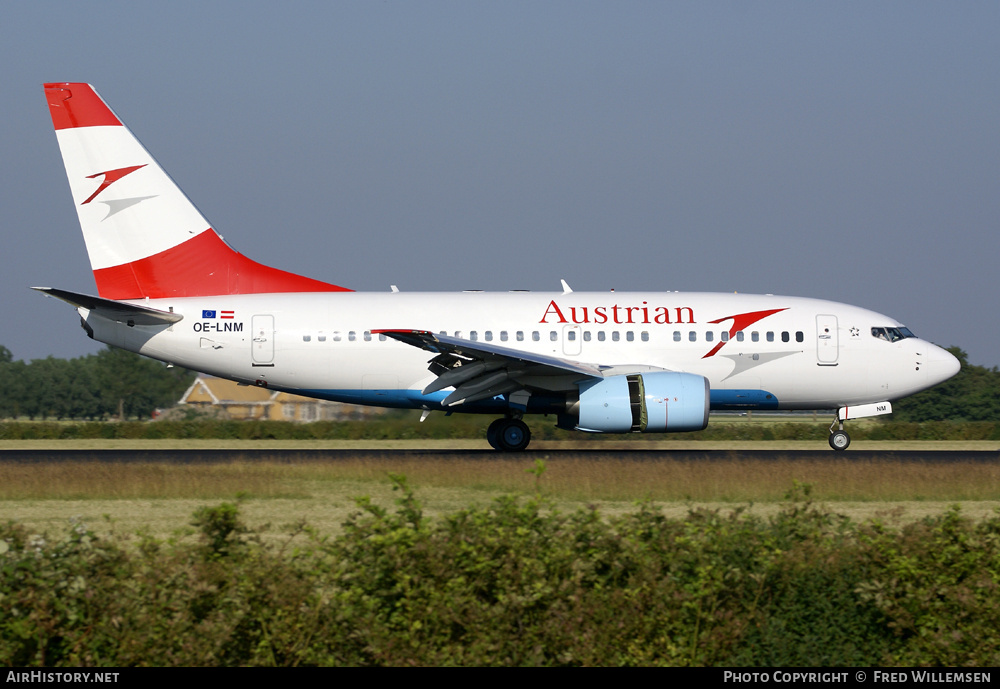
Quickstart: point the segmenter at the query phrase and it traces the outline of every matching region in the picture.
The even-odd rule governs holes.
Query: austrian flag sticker
[[[232,310],[224,310],[220,311],[212,310],[202,310],[202,319],[212,319],[217,318],[218,313],[218,318],[225,319],[234,319],[236,313]]]

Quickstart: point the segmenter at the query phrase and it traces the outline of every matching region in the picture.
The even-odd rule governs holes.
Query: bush
[[[325,540],[301,524],[281,544],[268,546],[241,521],[236,504],[200,508],[194,516],[198,542],[98,537],[80,523],[59,539],[29,533],[14,523],[0,527],[0,665],[616,665],[839,666],[994,665],[1000,662],[1000,593],[996,574],[1000,556],[1000,516],[974,524],[955,510],[896,531],[873,522],[858,525],[805,502],[807,487],[794,487],[788,504],[772,519],[694,509],[684,519],[667,519],[650,503],[619,517],[603,517],[593,508],[562,514],[540,499],[500,498],[486,508],[470,508],[430,521],[403,479],[394,478],[400,496],[393,511],[364,500],[339,537]]]

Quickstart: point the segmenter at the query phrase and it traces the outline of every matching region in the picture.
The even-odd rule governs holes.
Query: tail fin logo
[[[102,176],[105,177],[97,190],[80,205],[87,205],[112,184],[118,181],[133,172],[146,166],[146,164],[141,165],[131,166],[97,173],[87,176],[87,179],[95,179]]]

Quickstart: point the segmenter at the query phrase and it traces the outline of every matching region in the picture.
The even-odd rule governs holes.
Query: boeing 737
[[[711,410],[838,410],[830,428],[830,446],[841,451],[850,444],[844,421],[891,412],[891,401],[924,390],[957,374],[960,363],[950,353],[918,337],[892,318],[858,307],[818,299],[750,294],[575,292],[563,281],[559,292],[363,293],[262,265],[235,251],[225,242],[91,86],[84,83],[48,83],[44,89],[96,283],[97,296],[49,287],[33,288],[75,306],[86,334],[95,340],[173,364],[251,385],[345,403],[425,410],[496,415],[486,439],[498,451],[526,449],[531,435],[524,416],[550,414],[560,428],[600,433],[668,433],[705,429]]]

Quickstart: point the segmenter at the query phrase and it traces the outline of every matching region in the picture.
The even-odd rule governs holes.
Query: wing
[[[421,391],[426,395],[452,386],[456,389],[441,402],[442,406],[453,406],[507,394],[512,405],[523,406],[532,392],[546,392],[575,390],[578,383],[584,380],[603,378],[614,367],[589,364],[509,348],[421,330],[397,330],[384,329],[372,331],[433,353],[428,369],[439,377]]]

